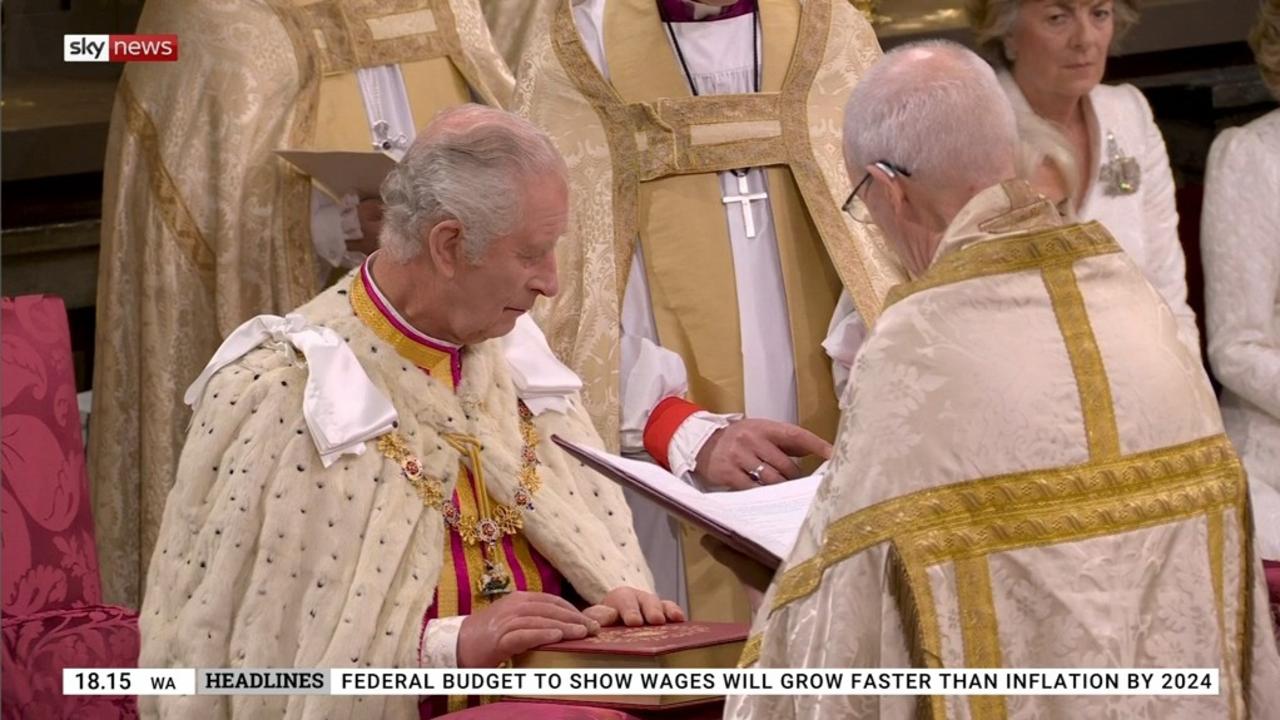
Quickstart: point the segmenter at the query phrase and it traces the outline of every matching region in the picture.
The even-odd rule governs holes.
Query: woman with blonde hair
[[[1131,85],[1110,86],[1101,84],[1108,54],[1116,40],[1137,20],[1135,0],[967,0],[968,15],[979,44],[998,71],[998,76],[1018,115],[1025,153],[1041,153],[1045,166],[1029,174],[1058,180],[1080,220],[1098,220],[1111,232],[1163,298],[1177,320],[1181,340],[1199,357],[1199,342],[1194,313],[1187,304],[1184,255],[1177,234],[1178,217],[1174,200],[1174,186],[1164,142],[1143,94]]]
[[[1248,470],[1261,556],[1274,560],[1280,559],[1280,108],[1241,127],[1225,129],[1214,141],[1208,160],[1202,229],[1202,249],[1206,288],[1208,351],[1215,374],[1223,386],[1221,401],[1224,423]],[[1261,74],[1274,96],[1280,100],[1280,0],[1264,0],[1251,40]]]

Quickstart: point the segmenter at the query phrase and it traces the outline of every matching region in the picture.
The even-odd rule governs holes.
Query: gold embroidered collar
[[[397,353],[428,373],[434,378],[456,390],[461,380],[462,364],[462,348],[431,340],[413,329],[381,298],[370,274],[370,260],[366,262],[352,280],[349,292],[351,304],[356,315],[377,337],[393,347]]]

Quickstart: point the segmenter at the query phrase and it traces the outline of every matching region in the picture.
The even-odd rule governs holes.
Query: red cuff
[[[671,440],[678,429],[689,416],[704,409],[697,405],[675,396],[663,399],[651,412],[643,434],[644,447],[651,457],[669,471],[670,467],[668,452]]]

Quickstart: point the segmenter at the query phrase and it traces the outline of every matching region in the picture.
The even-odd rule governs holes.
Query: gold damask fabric
[[[599,74],[580,42],[568,0],[563,0],[552,13],[548,32],[534,39],[525,54],[514,107],[546,130],[568,161],[571,179],[571,225],[558,250],[562,278],[561,293],[536,311],[555,351],[583,377],[585,400],[606,441],[616,444],[619,434],[619,307],[636,241],[644,242],[653,217],[690,225],[687,235],[694,238],[710,222],[709,237],[728,237],[714,219],[724,211],[717,192],[710,208],[691,214],[668,207],[709,174],[745,164],[770,166],[769,177],[788,232],[797,231],[796,257],[782,256],[802,266],[804,253],[814,252],[830,277],[808,285],[788,283],[788,303],[804,308],[803,337],[792,337],[798,353],[808,349],[813,322],[826,326],[835,298],[817,299],[818,286],[848,289],[863,316],[872,323],[889,288],[903,278],[877,238],[844,216],[838,207],[850,191],[839,142],[844,102],[860,74],[880,53],[870,27],[847,3],[824,0],[765,2],[761,9],[765,32],[764,93],[694,98],[677,82],[669,93],[653,93],[656,84],[678,76],[666,55],[653,56],[654,66],[668,70],[658,79],[635,74],[628,88],[615,88]],[[694,346],[698,338],[679,336],[687,367],[693,358],[718,368],[707,376],[725,381],[703,383],[704,404],[729,412],[741,394],[740,369],[720,368],[713,356],[737,355],[737,342],[703,343],[710,351]],[[698,295],[679,298],[716,314],[724,309],[723,257],[721,262],[697,263],[698,278],[708,278]],[[646,13],[634,31],[653,37],[667,55],[653,5],[620,0],[620,10],[605,4],[606,54],[610,54],[610,12]],[[809,378],[815,366],[808,355],[796,364]],[[716,324],[736,330],[736,314]],[[786,213],[787,197],[793,197],[799,211]],[[695,268],[685,262],[680,270],[686,274]],[[810,418],[819,425],[822,412]]]
[[[183,40],[181,63],[129,65],[124,72],[113,112],[105,172],[90,453],[94,509],[105,598],[135,607],[190,416],[181,396],[228,332],[255,314],[288,312],[314,295],[316,267],[310,240],[310,182],[274,154],[283,148],[368,149],[369,129],[353,70],[391,62],[401,65],[415,118],[425,122],[440,108],[468,100],[471,92],[491,104],[507,101],[514,81],[490,41],[477,0],[324,0],[317,2],[274,0],[152,0],[144,9],[138,32],[177,33]]]
[[[509,0],[479,0],[495,45],[514,74],[519,74],[519,67],[525,51],[538,33],[544,32],[552,11],[558,6],[557,0],[520,0],[516,2]]]
[[[745,395],[736,284],[717,172],[743,167],[766,167],[794,354],[799,424],[821,436],[832,438],[838,413],[828,358],[820,346],[842,288],[848,290],[866,321],[874,322],[886,290],[899,278],[867,227],[852,222],[838,207],[849,192],[839,147],[843,104],[858,77],[880,53],[871,28],[847,4],[833,0],[763,0],[760,4],[762,72],[760,93],[693,97],[671,51],[653,0],[610,0],[604,5],[603,38],[609,77],[606,81],[589,56],[573,20],[571,2],[563,0],[550,13],[548,38],[534,42],[523,62],[516,107],[549,132],[570,164],[572,224],[557,253],[564,279],[560,295],[537,311],[553,347],[584,379],[587,405],[607,442],[619,442],[619,309],[637,242],[641,244],[659,343],[684,359],[691,400],[717,413],[743,412]],[[749,616],[748,606],[731,574],[712,560],[686,528],[683,546],[692,617],[707,620],[741,620]]]
[[[999,185],[974,198],[946,233],[932,267],[918,281],[897,291],[860,353],[846,395],[835,455],[793,551],[769,590],[742,661],[758,667],[1220,667],[1223,693],[1204,697],[733,697],[726,718],[1263,717],[1280,702],[1280,669],[1253,544],[1244,472],[1223,430],[1211,387],[1197,361],[1179,340],[1173,315],[1130,260],[1098,225],[1065,225],[1047,201],[1019,204]]]

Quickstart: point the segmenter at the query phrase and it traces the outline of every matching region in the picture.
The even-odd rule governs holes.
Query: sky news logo
[[[64,62],[172,62],[178,60],[179,50],[178,36],[174,35],[68,34],[64,36]]]

